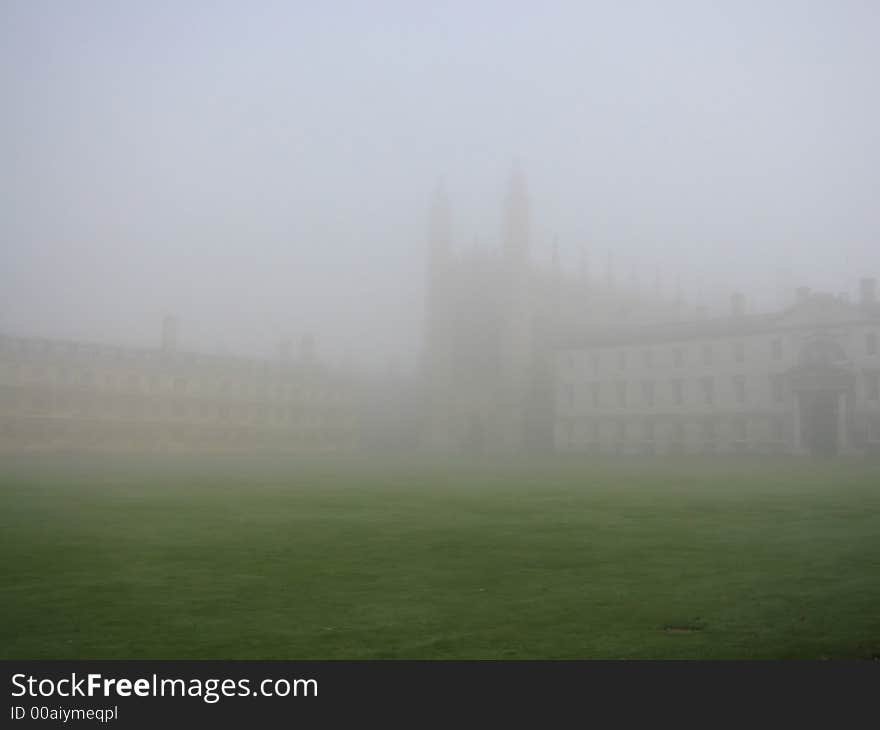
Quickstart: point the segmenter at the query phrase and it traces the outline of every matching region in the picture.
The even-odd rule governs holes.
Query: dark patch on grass
[[[680,624],[675,625],[667,625],[663,627],[663,631],[668,634],[690,634],[704,630],[704,626],[695,624],[686,625]]]

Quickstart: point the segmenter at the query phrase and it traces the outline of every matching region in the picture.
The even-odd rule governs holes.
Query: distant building
[[[801,288],[793,305],[773,314],[745,315],[741,296],[734,296],[730,316],[651,324],[584,327],[559,339],[555,350],[554,367],[556,390],[554,442],[558,452],[620,453],[790,453],[841,454],[880,451],[880,311],[874,279],[862,279],[858,302]]]
[[[290,358],[289,347],[281,347],[277,359],[265,360],[191,353],[178,349],[176,320],[169,317],[163,322],[161,348],[143,349],[0,335],[0,451],[54,450],[273,451],[313,453],[349,451],[358,443],[356,392],[350,380],[329,370],[315,358],[312,340],[305,337],[299,358]]]
[[[657,275],[650,286],[640,286],[634,269],[621,278],[614,270],[614,260],[607,256],[602,277],[593,276],[585,250],[577,273],[563,272],[555,245],[552,260],[543,266],[534,261],[530,252],[530,212],[525,180],[518,167],[512,174],[505,204],[501,245],[493,249],[454,245],[450,206],[442,189],[435,198],[429,222],[424,345],[422,355],[423,396],[422,443],[425,450],[437,453],[476,452],[515,453],[523,450],[551,452],[554,444],[554,387],[553,356],[556,333],[561,329],[585,327],[611,322],[649,322],[688,316],[692,309],[683,303],[679,292],[663,295]]]

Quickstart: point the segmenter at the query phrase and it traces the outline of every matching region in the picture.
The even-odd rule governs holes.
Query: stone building
[[[438,191],[430,214],[423,359],[423,446],[433,453],[480,452],[552,451],[554,439],[553,350],[557,330],[593,326],[608,322],[643,323],[687,315],[694,309],[684,304],[679,293],[662,297],[656,276],[653,287],[640,288],[634,269],[623,276],[616,275],[613,261],[608,257],[603,275],[595,277],[585,250],[576,272],[563,271],[555,243],[545,263],[539,263],[532,248],[529,202],[525,179],[518,166],[511,176],[504,208],[500,247],[464,246],[454,240],[450,204],[444,192]]]
[[[874,279],[862,279],[858,300],[800,289],[792,306],[770,314],[745,315],[742,296],[734,295],[729,316],[629,326],[588,327],[560,338],[555,353],[556,402],[554,440],[557,452],[628,453],[680,453],[771,452],[829,454],[880,451],[880,312]]]
[[[210,355],[179,350],[175,318],[164,320],[160,348],[143,349],[0,335],[0,448],[4,451],[143,451],[227,451],[340,452],[352,449],[358,441],[356,393],[351,380],[331,371],[315,357],[312,341],[305,337],[300,355],[294,359],[285,345],[273,360]]]

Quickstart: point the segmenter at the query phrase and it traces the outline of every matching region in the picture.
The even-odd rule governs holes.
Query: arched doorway
[[[799,438],[796,448],[817,456],[834,456],[842,450],[846,441],[846,395],[853,385],[853,371],[840,344],[828,336],[822,335],[811,338],[801,350],[798,364],[789,374],[796,405],[796,428]]]
[[[802,445],[809,453],[819,456],[835,456],[839,451],[839,405],[840,395],[837,391],[821,390],[817,391],[804,391],[799,394],[800,425]]]

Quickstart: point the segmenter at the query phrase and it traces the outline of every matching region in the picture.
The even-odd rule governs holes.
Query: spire
[[[423,367],[425,379],[426,415],[426,443],[435,448],[445,449],[449,443],[450,431],[448,407],[449,399],[450,370],[449,271],[451,252],[451,215],[449,202],[442,181],[436,187],[429,215],[427,236],[428,252],[427,282],[425,304]]]
[[[523,261],[528,258],[529,236],[529,207],[527,187],[520,163],[517,158],[514,163],[509,182],[504,215],[504,247],[506,255],[514,260]]]

